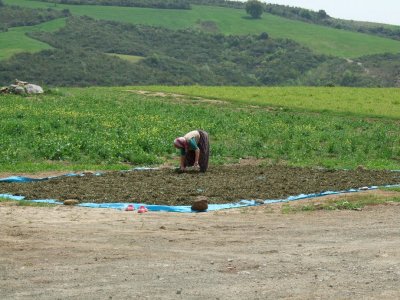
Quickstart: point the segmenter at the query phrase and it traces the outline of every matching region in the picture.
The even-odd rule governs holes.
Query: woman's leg
[[[207,132],[202,130],[198,130],[200,134],[199,146],[200,152],[199,164],[201,173],[202,172],[206,172],[208,168],[209,156],[210,151],[209,142],[209,137]]]

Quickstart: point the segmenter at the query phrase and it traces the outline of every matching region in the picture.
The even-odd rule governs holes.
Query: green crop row
[[[118,165],[122,168],[133,165],[158,164],[175,157],[179,154],[172,145],[173,139],[193,129],[202,128],[210,133],[211,139],[213,163],[248,157],[261,158],[276,162],[282,161],[294,165],[322,166],[326,167],[351,168],[361,165],[370,168],[399,169],[400,149],[400,138],[397,120],[372,119],[339,116],[328,113],[313,113],[263,109],[240,104],[188,100],[172,97],[152,97],[140,95],[120,88],[89,88],[85,89],[66,89],[61,92],[34,97],[28,97],[9,95],[1,97],[0,118],[0,171],[11,170],[22,170],[30,164],[47,169],[50,162],[54,169],[67,165],[72,168],[77,165],[89,164],[98,168]]]

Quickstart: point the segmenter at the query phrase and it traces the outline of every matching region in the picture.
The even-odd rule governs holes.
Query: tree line
[[[186,0],[39,0],[39,1],[52,3],[59,4],[84,5],[92,5],[113,6],[136,7],[150,8],[169,9],[190,9],[190,3]]]
[[[242,9],[244,8],[244,3],[237,1],[215,0],[39,0],[37,1],[59,4],[84,5],[98,5],[115,6],[138,7],[156,8],[177,9],[191,9],[191,4],[200,5],[218,6]]]
[[[59,18],[71,16],[69,10],[56,10],[48,8],[49,9],[36,9],[26,8],[15,6],[4,5],[3,2],[0,2],[0,31],[7,31],[8,28],[22,26],[32,26]]]

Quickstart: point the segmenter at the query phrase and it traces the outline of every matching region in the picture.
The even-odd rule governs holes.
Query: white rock
[[[26,86],[25,84],[25,89],[28,94],[42,94],[44,92],[42,88],[42,87],[39,86],[34,84],[27,84]]]

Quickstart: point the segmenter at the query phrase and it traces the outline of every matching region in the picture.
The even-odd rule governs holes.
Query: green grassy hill
[[[347,58],[352,58],[367,55],[387,52],[392,53],[400,53],[400,41],[393,40],[370,35],[342,30],[291,20],[265,13],[260,20],[255,20],[248,18],[244,10],[218,7],[200,6],[193,5],[193,10],[174,10],[122,7],[51,4],[43,2],[23,0],[4,0],[3,3],[35,8],[69,9],[73,15],[86,15],[98,19],[110,20],[135,24],[143,24],[161,26],[172,29],[195,28],[201,29],[205,23],[213,24],[212,29],[225,34],[258,34],[266,31],[272,38],[286,38],[294,40],[318,53]]]

